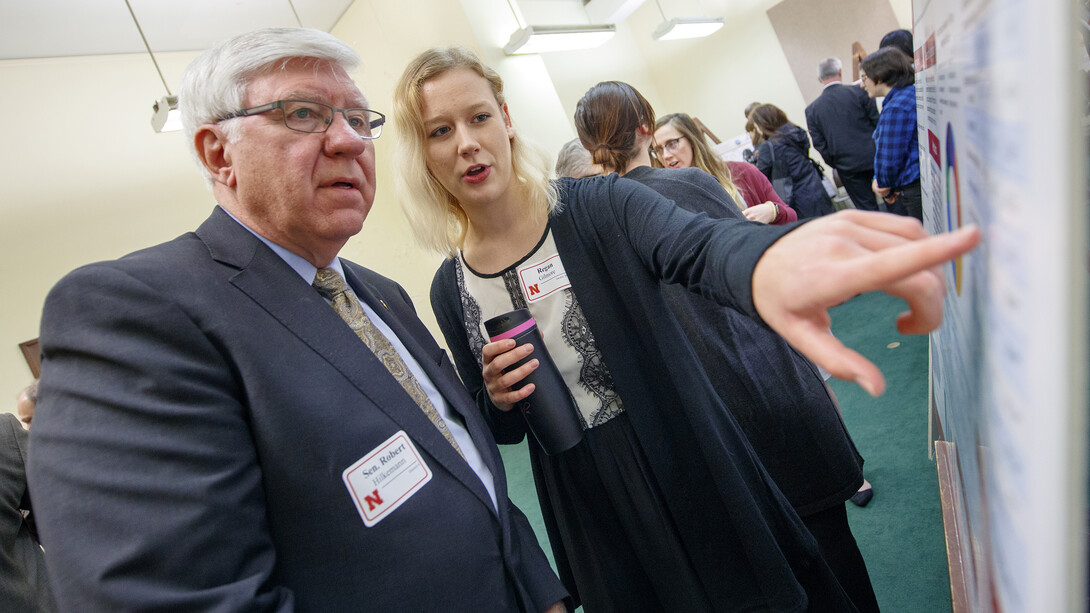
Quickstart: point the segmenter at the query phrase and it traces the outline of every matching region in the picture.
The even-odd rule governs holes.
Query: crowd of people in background
[[[40,408],[19,411],[35,436],[28,463],[23,425],[5,422],[5,500],[0,594],[28,610],[356,610],[547,611],[878,611],[878,602],[847,518],[845,501],[865,505],[872,494],[826,378],[832,373],[879,395],[885,383],[877,367],[832,337],[827,309],[865,291],[880,289],[909,302],[897,324],[904,333],[926,333],[941,322],[941,263],[974,247],[975,229],[929,238],[918,223],[875,211],[920,217],[919,188],[911,59],[894,46],[863,58],[863,89],[842,83],[840,62],[830,57],[817,69],[824,93],[805,113],[810,135],[775,105],[755,103],[745,110],[754,163],[721,160],[692,116],[679,112],[658,117],[645,97],[629,84],[610,80],[592,87],[575,106],[576,139],[563,146],[555,165],[515,129],[499,74],[461,46],[429,49],[407,65],[394,91],[395,173],[399,197],[417,242],[444,256],[431,285],[431,305],[450,353],[439,348],[398,283],[338,256],[346,242],[361,230],[375,196],[375,140],[386,121],[347,75],[360,61],[349,45],[322,31],[273,27],[225,40],[194,60],[183,77],[180,100],[186,135],[218,205],[197,231],[122,259],[85,266],[61,280],[48,297],[42,322],[43,375]],[[488,332],[488,319],[526,308],[563,380],[584,438],[562,454],[540,446],[522,414],[536,385],[521,383],[543,363],[533,347]],[[510,499],[498,445],[526,440],[556,574],[524,515]],[[822,165],[810,157],[810,138],[827,165],[836,170],[857,210],[836,214]],[[833,235],[851,254],[814,239]],[[48,591],[42,548],[57,598]],[[30,517],[27,481],[36,494]],[[871,98],[886,96],[881,115]]]
[[[805,108],[806,130],[789,120],[784,110],[772,104],[753,102],[745,107],[746,131],[755,149],[743,152],[744,161],[724,161],[717,156],[708,144],[706,134],[686,113],[675,113],[662,117],[651,152],[656,165],[669,168],[696,166],[716,177],[736,202],[741,195],[746,208],[766,201],[778,207],[773,218],[773,206],[745,215],[751,220],[777,224],[834,213],[835,184],[842,185],[853,208],[873,211],[882,210],[922,219],[911,32],[897,29],[883,37],[878,51],[862,58],[859,82],[844,85],[841,59],[830,57],[818,63],[817,76],[823,88],[820,96]],[[755,166],[771,184],[775,199],[765,192],[747,199],[740,190],[743,183],[749,191],[763,188],[765,183],[753,180]],[[833,180],[825,176],[823,166],[810,156],[811,143],[833,172]],[[885,98],[881,115],[878,111],[875,98]]]

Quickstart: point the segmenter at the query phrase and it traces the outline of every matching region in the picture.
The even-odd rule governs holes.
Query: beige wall
[[[0,116],[5,118],[0,156],[0,288],[0,411],[12,411],[16,394],[31,378],[16,344],[37,336],[41,308],[47,291],[63,274],[84,263],[116,257],[194,229],[214,206],[179,133],[154,134],[149,126],[151,102],[165,92],[146,54],[0,62]],[[613,78],[630,82],[646,94],[659,113],[687,111],[700,117],[722,137],[742,132],[742,109],[750,100],[775,101],[801,124],[804,103],[765,12],[776,0],[702,0],[689,14],[728,15],[728,25],[714,36],[696,41],[655,42],[649,35],[661,18],[653,2],[644,3],[607,44],[597,50],[540,56],[505,57],[500,49],[517,26],[506,0],[405,0],[401,2],[357,0],[332,31],[360,51],[364,67],[355,75],[376,109],[390,111],[393,86],[408,60],[426,47],[456,43],[476,48],[506,79],[511,113],[519,130],[552,153],[575,135],[571,120],[576,102],[593,83]],[[399,280],[409,292],[426,323],[436,330],[426,296],[439,257],[414,246],[398,208],[389,167],[392,138],[377,140],[378,196],[363,232],[348,244],[343,255]],[[175,89],[183,69],[196,53],[156,54],[167,79]],[[902,25],[910,28],[911,0],[892,0],[894,11]],[[562,2],[527,2],[525,11],[538,23],[545,23],[541,5],[561,6]],[[663,7],[671,14],[680,1]]]
[[[32,377],[16,344],[37,336],[41,308],[49,288],[68,271],[87,262],[120,256],[137,248],[166,240],[195,227],[211,210],[212,200],[187,153],[180,133],[155,134],[150,127],[151,102],[165,93],[146,54],[0,62],[0,116],[6,117],[0,150],[0,246],[0,393],[0,410],[13,411],[15,396]],[[164,54],[159,58],[165,73],[179,72],[195,54]]]

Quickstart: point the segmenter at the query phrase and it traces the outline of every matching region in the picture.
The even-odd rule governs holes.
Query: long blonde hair
[[[409,63],[395,88],[393,114],[395,128],[394,175],[402,209],[418,242],[423,246],[452,258],[462,246],[469,226],[468,218],[458,201],[432,174],[427,167],[422,88],[426,82],[456,68],[466,68],[475,72],[488,82],[500,108],[505,104],[502,79],[497,72],[482,63],[473,52],[463,47],[453,46],[445,48],[434,48],[422,53]],[[550,180],[551,161],[542,150],[521,138],[516,131],[511,139],[512,173],[521,190],[528,215],[538,210],[550,214],[559,200],[556,189]]]
[[[656,131],[667,125],[674,127],[679,133],[689,141],[693,154],[693,166],[701,169],[715,177],[729,194],[739,208],[743,210],[750,204],[757,203],[745,203],[740,191],[733,181],[726,164],[713,152],[707,142],[703,133],[690,116],[684,113],[672,113],[659,118],[655,127]],[[662,162],[653,157],[653,161],[658,167],[662,167]]]

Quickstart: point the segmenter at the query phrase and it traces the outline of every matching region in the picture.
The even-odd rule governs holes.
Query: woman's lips
[[[469,168],[463,175],[463,180],[468,183],[475,184],[480,183],[486,180],[490,174],[491,170],[489,166],[483,165],[477,165]]]

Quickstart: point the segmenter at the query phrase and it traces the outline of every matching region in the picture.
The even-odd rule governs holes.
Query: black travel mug
[[[517,347],[528,343],[535,348],[530,355],[508,368],[506,372],[521,366],[531,359],[539,360],[539,367],[511,388],[516,390],[530,383],[535,385],[534,392],[517,404],[524,416],[531,431],[545,452],[550,455],[562,453],[579,443],[583,437],[583,431],[569,390],[546,348],[533,318],[527,309],[518,309],[489,319],[485,323],[485,328],[492,342],[510,338],[516,339]]]

